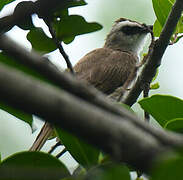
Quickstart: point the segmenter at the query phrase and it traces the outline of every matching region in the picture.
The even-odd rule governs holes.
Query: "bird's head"
[[[152,31],[152,26],[148,26],[144,24],[142,24],[138,22],[123,18],[120,18],[120,19],[116,21],[106,39],[106,42],[104,46],[105,47],[119,50],[132,52],[138,55],[139,53],[142,49],[146,35],[151,31]]]

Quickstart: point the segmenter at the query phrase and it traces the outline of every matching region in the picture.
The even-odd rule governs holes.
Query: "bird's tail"
[[[53,127],[47,122],[46,121],[42,128],[36,139],[33,144],[29,150],[30,151],[40,151],[43,146],[49,137],[52,135],[53,131]]]

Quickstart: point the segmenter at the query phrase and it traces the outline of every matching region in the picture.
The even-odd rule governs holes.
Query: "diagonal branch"
[[[136,126],[123,116],[123,118],[97,107],[66,92],[55,87],[34,79],[12,68],[1,65],[0,68],[0,82],[1,86],[0,91],[0,100],[10,105],[20,109],[28,113],[34,114],[76,135],[81,137],[90,143],[100,148],[105,152],[110,154],[115,160],[125,162],[141,170],[145,170],[145,171],[151,167],[152,163],[161,153],[170,152],[172,144],[166,145],[162,144],[158,139],[142,129]],[[181,146],[183,146],[183,136],[181,136],[175,140],[181,140]]]
[[[136,82],[132,88],[128,95],[124,101],[124,103],[129,105],[132,106],[137,100],[137,99],[143,90],[143,85],[147,83],[151,83],[152,80],[155,74],[158,67],[160,66],[162,57],[168,45],[169,45],[170,39],[179,20],[181,16],[181,14],[183,10],[183,1],[181,0],[176,0],[176,1],[173,7],[172,6],[172,10],[169,15],[166,23],[163,29],[159,38],[155,43],[152,53],[151,53],[147,62],[144,66],[144,67]]]
[[[56,34],[53,28],[50,20],[48,19],[50,18],[45,18],[45,21],[48,27],[53,40],[54,40],[56,45],[59,50],[59,51],[65,60],[66,64],[67,64],[67,68],[68,68],[70,72],[74,74],[73,66],[72,65],[69,59],[69,57],[64,50],[63,45],[62,47],[61,41],[58,40],[56,36]]]
[[[170,144],[178,146],[183,142],[177,140],[177,135],[171,134],[172,135],[166,133],[160,129],[155,129],[150,127],[145,123],[141,121],[133,114],[129,113],[129,111],[111,103],[112,102],[108,101],[104,95],[91,86],[86,86],[84,82],[79,81],[73,76],[69,73],[63,73],[58,70],[47,58],[39,56],[38,54],[31,52],[31,53],[26,50],[4,35],[0,36],[0,49],[9,56],[10,56],[19,63],[21,63],[37,71],[54,83],[59,87],[76,96],[96,106],[121,117],[125,117],[129,121],[140,128],[141,128],[148,133],[154,136],[160,140],[162,144]]]

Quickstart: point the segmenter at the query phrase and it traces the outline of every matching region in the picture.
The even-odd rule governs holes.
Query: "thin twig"
[[[61,43],[63,42],[59,41],[57,37],[56,38],[56,34],[52,26],[51,20],[47,18],[44,19],[48,27],[53,40],[54,40],[54,41],[56,45],[59,50],[59,51],[65,60],[65,61],[67,65],[67,67],[70,71],[70,72],[74,74],[73,66],[72,65],[69,59],[69,57],[64,50],[64,49]]]
[[[42,128],[41,129],[41,130],[38,135],[34,142],[29,150],[32,151],[40,151],[42,147],[43,147],[45,143],[52,134],[53,133],[53,129],[52,125],[47,122],[45,122]]]
[[[58,142],[54,145],[53,145],[49,151],[47,152],[50,154],[54,151],[55,151],[56,148],[62,145],[60,141]]]
[[[60,158],[65,152],[67,152],[66,148],[64,148],[61,152],[56,155],[56,158]]]
[[[44,18],[45,22],[47,25],[49,29],[50,33],[52,37],[52,38],[57,46],[57,47],[64,58],[67,64],[67,66],[70,71],[70,72],[74,74],[74,71],[71,63],[68,56],[64,50],[62,46],[60,41],[57,39],[56,34],[53,28],[52,29],[51,20],[50,18]],[[47,139],[45,138],[42,140],[39,139],[40,138],[44,135],[41,133],[44,133],[46,129],[45,130],[45,126],[43,126],[40,133],[38,135],[38,140],[37,138],[35,142],[34,143],[36,147],[36,143],[38,147],[38,144],[40,147],[39,149],[46,143]],[[52,129],[50,125],[50,129],[48,130],[53,131],[53,127]],[[45,123],[48,124],[49,127],[49,123],[47,122]],[[38,143],[40,143],[40,146],[39,144]],[[48,136],[47,137],[48,139]]]
[[[144,98],[149,96],[150,84],[144,84],[143,96]],[[149,122],[150,120],[150,116],[148,112],[144,111],[144,115],[145,121]]]

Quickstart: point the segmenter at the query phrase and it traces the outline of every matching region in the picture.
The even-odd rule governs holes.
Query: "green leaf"
[[[177,36],[176,41],[174,43],[178,42],[183,36],[183,35],[179,35],[181,36]]]
[[[5,104],[6,103],[0,102],[0,109],[1,109],[11,114],[21,120],[22,120],[27,123],[32,127],[33,117],[31,114],[28,114],[18,109],[16,109]]]
[[[156,73],[152,80],[153,83],[156,79],[159,73],[159,69],[157,67],[156,72]]]
[[[16,18],[17,14],[22,14],[22,12],[26,12],[35,5],[34,4],[32,1],[23,1],[19,3],[18,3],[16,7],[15,6],[14,14],[13,14]],[[26,15],[22,17],[20,22],[19,20],[16,25],[22,29],[24,30],[28,30],[33,28],[34,26],[32,20],[31,15]]]
[[[165,124],[165,129],[166,129],[179,133],[183,133],[183,118],[176,118],[174,119],[173,119],[169,121]]]
[[[56,128],[56,133],[58,137],[59,137],[61,141],[69,152],[77,162],[83,166],[83,167],[88,168],[94,165],[98,164],[99,154],[99,150],[90,145],[86,143],[74,136],[58,128]]]
[[[69,2],[67,7],[69,8],[72,7],[80,6],[87,5],[87,4],[84,0],[81,0],[77,1],[71,1]]]
[[[174,0],[152,0],[153,4],[153,6],[157,19],[154,24],[153,30],[154,32],[155,37],[159,37],[160,33],[162,30],[162,28],[164,25],[171,10],[174,3]],[[179,33],[183,33],[183,15],[179,20],[175,31],[174,34],[177,33],[177,34]]]
[[[14,1],[16,0],[1,0],[0,3],[0,10],[6,5],[9,3],[13,2]]]
[[[175,33],[183,33],[183,17],[182,15],[178,22]]]
[[[177,118],[183,118],[183,100],[180,99],[172,96],[166,95],[153,95],[153,96],[146,98],[143,99],[138,102],[144,110],[154,117],[159,124],[163,127],[171,120]]]
[[[27,38],[31,44],[33,48],[34,49],[40,52],[44,53],[48,53],[55,50],[56,48],[57,50],[57,47],[55,43],[54,43],[52,39],[47,36],[42,29],[43,28],[33,28],[33,30],[32,28],[28,34],[27,33]]]
[[[124,165],[113,163],[106,163],[104,164],[99,165],[101,166],[97,166],[97,168],[92,168],[91,171],[90,169],[86,175],[86,179],[89,180],[120,180],[118,179],[125,180],[130,180],[130,173],[128,168]]]
[[[133,109],[129,106],[121,102],[114,102],[114,104],[121,106],[123,108],[127,109],[130,113],[134,113]]]
[[[43,76],[38,72],[37,71],[26,66],[16,61],[12,58],[8,57],[4,52],[1,52],[0,55],[0,63],[4,64],[12,68],[14,68],[27,74],[33,77],[43,81],[51,83],[50,81]]]
[[[15,171],[10,171],[9,172],[12,178],[8,179],[16,180],[19,179],[23,180],[24,179],[34,179],[31,174],[37,172],[37,179],[49,179],[45,176],[46,177],[40,177],[39,172],[39,171],[42,172],[48,173],[48,175],[52,175],[52,179],[51,177],[50,180],[60,180],[60,179],[65,177],[70,176],[70,174],[65,166],[61,161],[56,158],[52,156],[47,153],[39,152],[22,152],[15,154],[2,161],[0,165],[0,169],[5,168],[14,168],[22,171],[17,171],[22,173],[20,174]],[[30,174],[28,174],[24,173],[27,171],[32,173]],[[23,177],[24,174],[24,178],[17,178],[19,177]],[[33,171],[36,170],[38,171]],[[58,175],[59,172],[59,177]],[[34,175],[35,178],[35,174]]]
[[[153,26],[153,32],[155,37],[159,37],[162,30],[162,27],[158,20],[156,18],[156,20]]]
[[[152,0],[154,11],[158,20],[160,23],[162,27],[163,27],[165,23],[170,11],[172,7],[172,3],[171,3],[167,0]]]
[[[159,162],[158,160],[158,162],[152,171],[152,178],[151,176],[150,180],[180,180],[182,179],[182,175],[183,159],[183,155],[175,156],[170,158],[169,156],[165,157],[163,161]]]
[[[150,85],[150,89],[153,90],[158,89],[160,86],[158,82]]]
[[[69,15],[68,9],[62,9],[64,10],[57,11],[53,14],[55,15],[53,16],[62,18],[66,16],[70,16]]]
[[[62,17],[60,21],[55,21],[53,25],[54,29],[55,29],[57,38],[67,44],[73,41],[75,37],[75,36],[92,32],[96,31],[101,29],[102,27],[100,24],[96,23],[90,23],[86,22],[84,18],[81,16],[75,15],[72,15],[68,16],[63,18]]]
[[[175,2],[175,0],[168,0],[172,5],[172,7]]]

